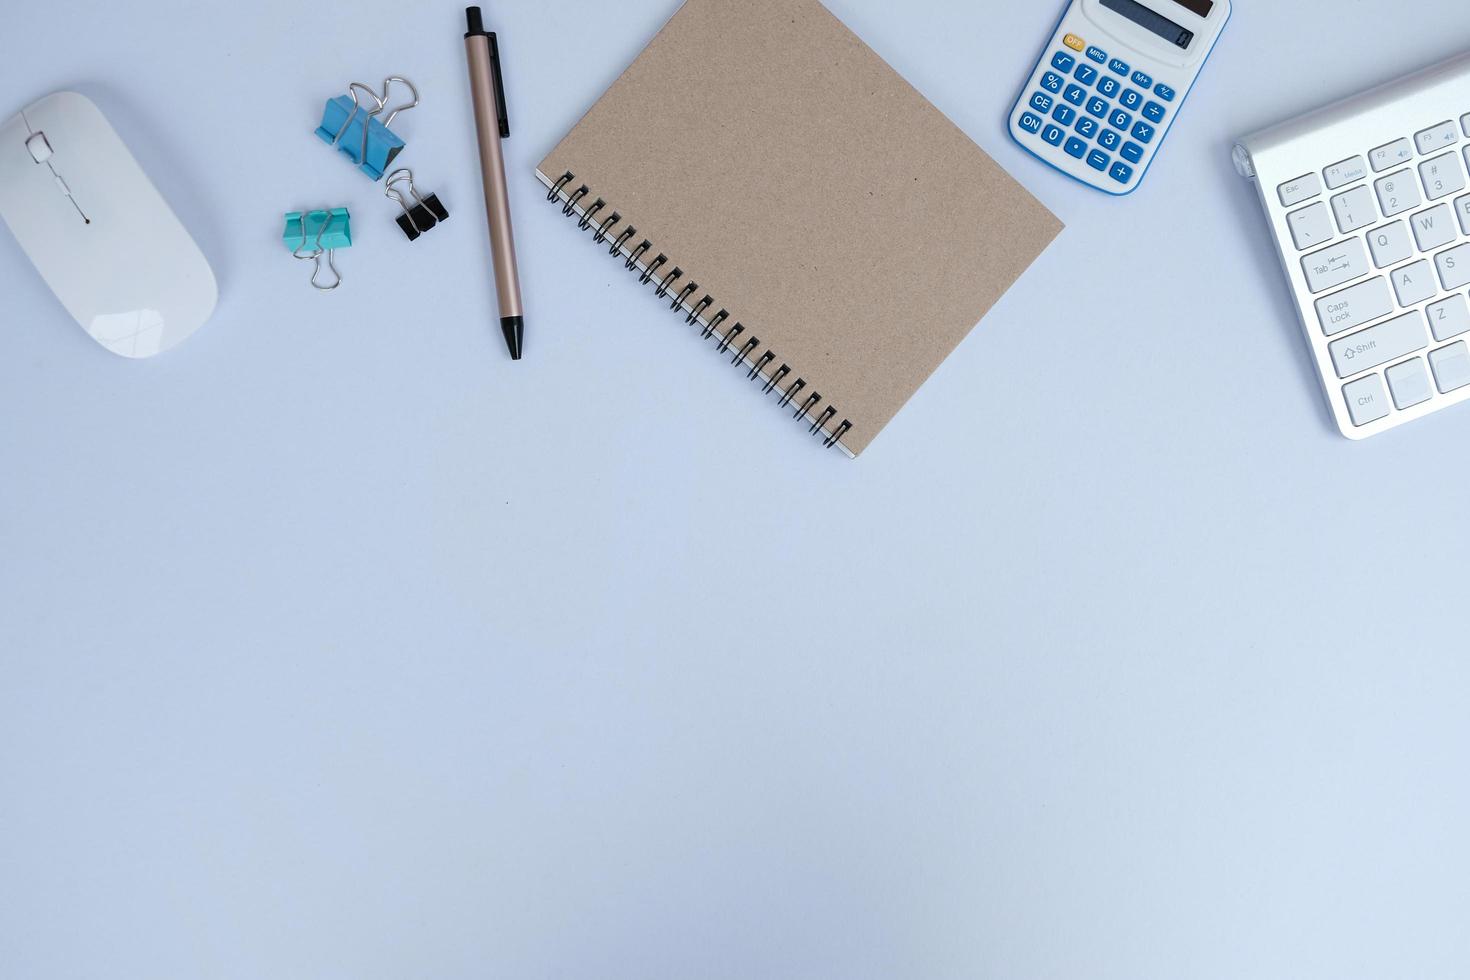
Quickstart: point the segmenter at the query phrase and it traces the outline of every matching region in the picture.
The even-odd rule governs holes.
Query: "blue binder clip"
[[[346,208],[288,212],[285,216],[284,244],[296,259],[314,261],[315,267],[310,281],[312,286],[321,291],[332,291],[342,284],[342,277],[335,266],[334,253],[336,249],[351,247],[350,215]],[[317,281],[322,272],[322,259],[324,255],[334,279],[330,285],[323,285]]]
[[[361,82],[352,82],[348,95],[335,97],[326,103],[321,124],[315,131],[319,138],[340,150],[364,173],[375,181],[381,179],[406,144],[390,128],[397,115],[418,105],[419,97],[416,87],[402,76],[391,76],[385,79],[381,94]],[[390,109],[388,105],[389,93],[394,82],[402,83],[412,95],[412,100]],[[379,119],[385,112],[387,118]]]

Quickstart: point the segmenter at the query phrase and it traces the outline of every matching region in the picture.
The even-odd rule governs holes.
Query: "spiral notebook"
[[[637,59],[537,169],[549,197],[741,371],[777,406],[789,412],[826,445],[859,455],[1062,229],[1055,217],[816,0],[687,0]]]

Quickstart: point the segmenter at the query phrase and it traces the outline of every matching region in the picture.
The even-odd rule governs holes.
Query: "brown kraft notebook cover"
[[[537,169],[556,200],[774,399],[829,444],[859,455],[1061,230],[1058,220],[816,0],[687,0],[644,51]]]

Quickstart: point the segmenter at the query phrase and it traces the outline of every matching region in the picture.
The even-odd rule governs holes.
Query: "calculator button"
[[[1374,173],[1380,172],[1398,164],[1406,162],[1412,158],[1413,154],[1412,145],[1408,139],[1404,138],[1371,150],[1369,154],[1369,160]]]
[[[1394,311],[1393,300],[1385,277],[1379,276],[1342,291],[1330,294],[1317,300],[1315,306],[1323,334],[1329,337],[1371,322]]]
[[[1076,63],[1075,57],[1064,52],[1057,52],[1053,57],[1051,63],[1052,67],[1063,74],[1069,74],[1072,70]]]
[[[1030,106],[1037,111],[1044,114],[1050,112],[1054,104],[1054,100],[1049,96],[1040,92],[1035,92],[1030,100]]]
[[[1442,393],[1448,393],[1470,385],[1470,349],[1464,341],[1433,352],[1429,356],[1434,372],[1437,386]]]
[[[1018,124],[1022,130],[1028,133],[1034,134],[1038,132],[1043,124],[1042,119],[1033,113],[1029,112],[1025,112],[1021,116]]]
[[[1369,269],[1367,253],[1361,238],[1354,238],[1303,257],[1301,262],[1309,290],[1313,293],[1319,293],[1351,281],[1367,273]]]
[[[1153,84],[1152,77],[1141,71],[1134,71],[1132,75],[1132,82],[1147,91]]]
[[[1098,143],[1103,149],[1111,151],[1116,150],[1122,139],[1121,134],[1111,129],[1106,129],[1098,136]]]
[[[1105,77],[1098,81],[1097,88],[1098,92],[1103,96],[1107,98],[1115,98],[1121,87],[1120,83],[1115,79],[1111,77]]]
[[[1124,91],[1119,101],[1123,108],[1136,112],[1142,100],[1142,96],[1136,91],[1130,88]]]
[[[1132,132],[1133,137],[1141,143],[1147,144],[1152,141],[1156,131],[1154,127],[1142,121],[1138,121],[1134,126]]]
[[[1154,93],[1161,99],[1166,102],[1173,102],[1176,96],[1175,90],[1162,83],[1160,83],[1154,86]]]
[[[1428,346],[1423,314],[1414,311],[1330,343],[1329,349],[1338,377],[1346,378],[1410,355]]]
[[[1043,130],[1041,134],[1041,138],[1050,145],[1055,146],[1060,145],[1064,136],[1063,132],[1057,125],[1047,125]]]
[[[1089,65],[1083,64],[1079,64],[1074,73],[1074,77],[1077,82],[1085,86],[1091,85],[1098,78],[1098,70]]]
[[[1130,74],[1131,68],[1127,63],[1115,58],[1109,62],[1108,68],[1115,73],[1126,77]]]
[[[1053,94],[1061,92],[1063,85],[1063,79],[1055,73],[1050,71],[1045,73],[1040,83],[1042,88],[1046,91]]]
[[[1426,259],[1393,271],[1390,275],[1400,307],[1406,308],[1414,306],[1431,298],[1437,290],[1430,264]]]
[[[1453,145],[1459,141],[1459,132],[1453,120],[1448,120],[1417,133],[1414,138],[1419,153],[1426,154]]]
[[[1464,190],[1466,185],[1465,173],[1460,163],[1459,154],[1450,152],[1420,163],[1418,168],[1425,191],[1432,201]]]
[[[1411,223],[1418,248],[1422,252],[1430,252],[1449,244],[1457,237],[1453,218],[1448,205],[1442,204],[1436,207],[1418,213],[1412,216]]]
[[[1470,284],[1470,244],[1465,244],[1438,254],[1434,259],[1445,290],[1456,290]]]
[[[1077,114],[1075,109],[1068,105],[1062,104],[1058,104],[1052,112],[1052,118],[1060,125],[1065,126],[1070,125],[1075,118]]]
[[[1072,84],[1067,87],[1063,94],[1064,100],[1073,105],[1081,105],[1087,99],[1086,90],[1078,85]]]
[[[1082,51],[1086,46],[1084,40],[1077,35],[1069,33],[1063,39],[1063,44],[1068,47],[1076,51]]]
[[[1322,193],[1321,183],[1316,174],[1308,174],[1301,177],[1285,182],[1278,187],[1278,195],[1283,206],[1289,207],[1315,197]]]
[[[1298,211],[1288,214],[1286,220],[1297,250],[1303,250],[1320,245],[1334,236],[1334,231],[1330,215],[1325,204],[1318,202]]]
[[[1162,104],[1150,100],[1143,108],[1142,113],[1145,119],[1152,123],[1161,123],[1164,118],[1166,110]]]
[[[1127,131],[1132,123],[1133,117],[1128,113],[1120,109],[1114,111],[1109,118],[1109,124],[1114,127],[1121,130]]]
[[[1095,119],[1087,116],[1080,116],[1074,128],[1077,133],[1084,138],[1089,139],[1093,138],[1097,133],[1099,125]],[[1470,204],[1470,199],[1467,199],[1467,204]]]
[[[1375,374],[1343,386],[1343,394],[1354,425],[1360,427],[1382,419],[1390,414],[1387,398],[1381,379]]]
[[[1104,171],[1108,169],[1110,162],[1110,157],[1106,154],[1098,150],[1094,150],[1087,156],[1087,161],[1088,165],[1097,170]]]
[[[1083,140],[1076,137],[1071,137],[1066,140],[1064,149],[1067,154],[1075,158],[1080,159],[1084,156],[1087,151],[1087,143]]]
[[[1087,112],[1094,117],[1101,119],[1107,117],[1111,104],[1102,98],[1094,97],[1087,104]]]
[[[1435,341],[1443,341],[1470,332],[1470,307],[1467,303],[1465,296],[1457,294],[1443,301],[1431,305],[1425,309]]]
[[[1122,162],[1115,162],[1109,171],[1110,177],[1116,181],[1124,184],[1128,183],[1134,173],[1133,168]]]
[[[1417,183],[1409,170],[1402,170],[1379,179],[1374,185],[1385,217],[1389,217],[1417,207],[1422,203]]]
[[[1408,259],[1413,253],[1413,248],[1405,222],[1397,221],[1368,233],[1368,239],[1375,266],[1381,269]]]
[[[1125,142],[1121,149],[1120,154],[1124,159],[1130,163],[1136,164],[1140,162],[1144,154],[1144,148],[1132,142]]]
[[[1331,205],[1341,232],[1345,234],[1367,226],[1377,220],[1377,214],[1374,208],[1372,194],[1366,186],[1361,186],[1331,198]]]
[[[1108,55],[1101,49],[1095,46],[1089,46],[1086,51],[1086,56],[1091,60],[1100,64],[1105,63],[1108,59]]]
[[[1328,167],[1324,171],[1327,187],[1333,189],[1361,180],[1367,175],[1367,164],[1362,156],[1357,156]]]
[[[1430,400],[1434,396],[1422,357],[1396,365],[1385,371],[1395,406],[1402,411]]]

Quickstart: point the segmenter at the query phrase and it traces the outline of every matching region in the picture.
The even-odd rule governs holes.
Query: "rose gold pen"
[[[474,112],[476,121],[487,216],[503,333],[513,360],[520,360],[523,352],[524,322],[513,236],[502,140],[509,137],[509,123],[496,35],[485,31],[480,6],[470,6],[466,11],[468,28],[465,39]]]

